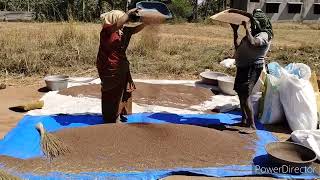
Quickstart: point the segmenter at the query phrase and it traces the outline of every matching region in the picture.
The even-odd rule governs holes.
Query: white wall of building
[[[235,0],[233,8],[236,8],[248,11],[248,12],[252,13],[254,9],[259,8],[266,12],[266,9],[267,3],[275,3],[279,4],[279,6],[278,13],[267,13],[267,14],[271,19],[273,21],[320,21],[320,14],[314,14],[314,7],[316,3],[320,4],[320,0],[259,0],[259,2],[250,2],[250,0]],[[289,4],[293,4],[293,3],[297,4],[301,3],[301,9],[300,13],[290,13],[288,12]]]

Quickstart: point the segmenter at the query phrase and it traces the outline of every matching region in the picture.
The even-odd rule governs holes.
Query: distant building
[[[320,0],[231,0],[231,7],[234,8],[243,10],[252,13],[254,9],[259,8],[263,10],[270,17],[272,21],[316,21],[320,22]]]
[[[31,21],[35,19],[35,14],[33,12],[19,11],[0,11],[0,21]]]

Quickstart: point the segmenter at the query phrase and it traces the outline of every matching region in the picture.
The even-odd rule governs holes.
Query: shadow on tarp
[[[39,122],[43,123],[47,131],[52,132],[65,128],[82,127],[104,123],[101,115],[67,115],[45,116],[29,116],[27,115],[6,135],[4,139],[0,141],[0,155],[4,155],[22,159],[34,158],[43,156],[40,146],[40,137],[34,126]],[[30,179],[94,179],[98,178],[127,179],[147,179],[145,180],[157,179],[177,174],[183,175],[194,174],[205,176],[222,177],[262,175],[254,173],[252,164],[243,166],[237,165],[230,165],[230,166],[206,168],[180,168],[164,170],[149,170],[141,172],[126,172],[120,173],[98,172],[85,172],[77,174],[72,174],[57,172],[50,173],[44,176],[29,173],[21,174],[15,174],[23,178]],[[236,112],[216,114],[181,114],[155,113],[140,113],[127,116],[127,123],[165,123],[188,124],[203,126],[218,125],[222,124],[231,125],[238,124],[241,118],[240,113]],[[254,147],[250,147],[255,149],[255,154],[253,158],[254,163],[263,164],[265,163],[261,157],[266,154],[265,147],[266,144],[277,140],[271,133],[263,130],[263,126],[257,122],[258,129],[257,133],[257,140]],[[264,174],[264,176],[269,176],[285,178],[311,179],[318,176],[313,175],[299,175],[299,176],[283,174]]]
[[[96,115],[90,115],[92,116],[84,115],[75,116],[65,115],[61,115],[57,116],[53,116],[52,118],[58,123],[62,126],[68,126],[71,124],[81,124],[92,125],[103,124],[104,122],[102,116]]]
[[[160,121],[164,121],[168,123],[181,124],[186,124],[204,126],[221,124],[220,120],[217,118],[208,118],[190,117],[185,117],[181,115],[175,114],[168,114],[156,113],[149,116],[150,118],[155,119]]]
[[[127,122],[130,123],[163,123],[186,124],[202,126],[219,125],[223,124],[228,125],[238,124],[240,122],[241,118],[240,113],[234,112],[235,113],[231,113],[209,114],[183,114],[161,113],[144,113],[136,114],[133,116],[129,116]]]

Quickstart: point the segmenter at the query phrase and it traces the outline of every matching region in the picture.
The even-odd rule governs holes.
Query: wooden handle
[[[42,137],[45,132],[45,130],[43,124],[40,122],[36,124],[36,128],[39,132]]]

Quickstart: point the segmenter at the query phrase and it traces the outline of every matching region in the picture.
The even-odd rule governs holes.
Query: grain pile
[[[178,108],[188,109],[193,110],[189,107],[191,106],[200,104],[210,99],[214,94],[208,89],[188,86],[182,85],[165,85],[142,83],[135,83],[137,88],[133,93],[133,102],[140,104],[144,104],[164,106]],[[59,94],[64,95],[70,95],[76,97],[82,96],[86,97],[90,97],[101,98],[101,89],[100,85],[85,85],[81,86],[77,86],[65,89],[60,91]]]
[[[0,170],[0,180],[20,180],[20,178],[14,176],[2,170]]]
[[[62,172],[71,172],[76,173],[80,172],[103,171],[119,172],[152,169],[164,169],[182,167],[211,167],[235,164],[243,165],[249,163],[254,153],[249,148],[255,139],[255,135],[241,135],[236,132],[228,131],[220,131],[213,129],[188,125],[162,124],[107,124],[80,128],[64,129],[53,134],[61,139],[69,146],[73,147],[70,154],[56,158],[49,163],[46,159],[35,159],[23,160],[0,156],[0,163],[4,163],[9,168],[14,168],[21,172],[26,172],[43,173],[55,171]]]

